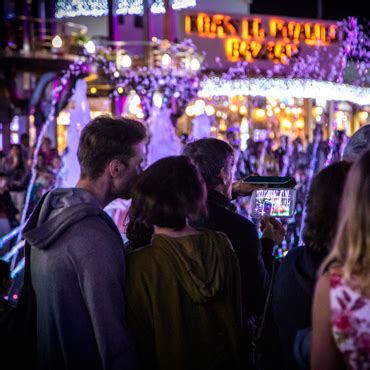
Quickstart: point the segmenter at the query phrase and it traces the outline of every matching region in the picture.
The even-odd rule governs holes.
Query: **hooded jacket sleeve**
[[[90,217],[80,223],[79,238],[76,242],[81,246],[79,250],[80,256],[76,260],[76,272],[83,297],[90,316],[103,368],[107,370],[130,370],[136,368],[136,358],[132,340],[125,321],[124,281],[125,271],[125,259],[122,241],[100,217]]]

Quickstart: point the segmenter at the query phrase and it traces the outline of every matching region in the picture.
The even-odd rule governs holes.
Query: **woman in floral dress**
[[[367,151],[351,168],[346,185],[341,207],[341,219],[333,249],[322,268],[323,274],[320,278],[316,288],[313,311],[313,329],[311,363],[314,370],[348,369],[355,370],[370,369],[370,151]]]

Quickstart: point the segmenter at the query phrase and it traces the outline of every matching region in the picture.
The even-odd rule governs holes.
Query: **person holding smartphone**
[[[247,361],[251,366],[252,362],[252,334],[255,328],[255,317],[262,314],[267,296],[273,259],[272,252],[274,245],[280,244],[284,239],[285,231],[280,222],[272,218],[265,220],[262,239],[259,239],[257,229],[254,223],[236,212],[236,208],[231,202],[233,197],[248,195],[254,190],[261,187],[260,185],[253,185],[240,181],[233,183],[233,176],[235,164],[235,158],[233,148],[224,141],[212,138],[205,138],[189,144],[185,147],[183,154],[191,158],[201,171],[207,186],[208,192],[207,204],[208,208],[208,216],[198,221],[198,225],[210,229],[224,232],[229,237],[239,261],[240,267],[242,287],[243,323]]]

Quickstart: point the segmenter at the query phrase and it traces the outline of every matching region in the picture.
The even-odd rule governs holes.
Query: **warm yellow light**
[[[338,119],[343,119],[345,114],[344,113],[343,111],[338,111],[337,110],[336,115]]]
[[[56,35],[52,40],[52,47],[55,48],[61,48],[63,44],[63,42],[62,38],[58,35]]]
[[[289,107],[288,106],[285,110],[286,113],[289,114],[291,113],[291,108]]]
[[[233,112],[237,112],[238,110],[238,106],[235,104],[231,104],[230,106],[230,110]]]
[[[298,114],[301,114],[302,112],[302,108],[299,107],[297,110]]]
[[[239,113],[243,115],[245,115],[247,113],[247,109],[246,106],[241,106],[239,110]]]
[[[215,108],[211,105],[206,105],[204,109],[205,113],[209,116],[210,116],[214,115],[215,111]]]
[[[278,104],[277,103],[275,100],[271,100],[270,104],[274,107]]]
[[[97,88],[95,87],[91,87],[90,90],[91,93],[94,94],[97,92]]]
[[[125,91],[124,90],[122,87],[118,87],[117,90],[118,93],[121,94]]]
[[[280,106],[281,109],[283,109],[287,106],[283,103],[281,103]]]
[[[303,129],[304,127],[304,122],[301,118],[299,121],[298,119],[295,123],[296,127],[299,129]]]
[[[267,110],[271,110],[272,108],[273,107],[269,104],[266,106]]]
[[[267,114],[269,117],[273,116],[273,112],[270,110],[268,110]]]
[[[359,115],[360,119],[362,122],[366,121],[369,115],[368,112],[364,111],[362,112],[360,112]]]
[[[279,107],[275,107],[277,108],[274,108],[274,112],[277,114],[281,113],[280,112],[280,108]]]
[[[57,124],[60,125],[69,125],[70,123],[70,113],[68,112],[63,111],[61,112],[60,112],[58,117],[57,120]]]
[[[221,131],[225,131],[227,130],[227,126],[224,120],[223,119],[220,121],[220,125],[219,128]]]
[[[292,127],[292,125],[291,121],[290,121],[287,119],[283,119],[282,121],[282,125],[284,128],[288,128],[287,129]]]
[[[191,105],[187,106],[187,107],[185,111],[186,114],[191,117],[195,115],[195,109],[194,105]]]
[[[257,109],[255,115],[257,116],[255,117],[262,118],[265,116],[265,111],[262,109]]]
[[[316,115],[321,115],[323,112],[323,108],[321,107],[315,107],[315,111]]]

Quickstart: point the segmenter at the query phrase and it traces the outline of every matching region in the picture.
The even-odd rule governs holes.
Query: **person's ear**
[[[226,171],[224,167],[223,166],[220,170],[218,175],[217,176],[218,180],[219,179],[220,184],[225,185],[227,179],[227,175]]]
[[[115,178],[121,175],[125,168],[125,165],[120,161],[116,159],[113,160],[108,163],[108,167],[109,173],[111,177]]]

